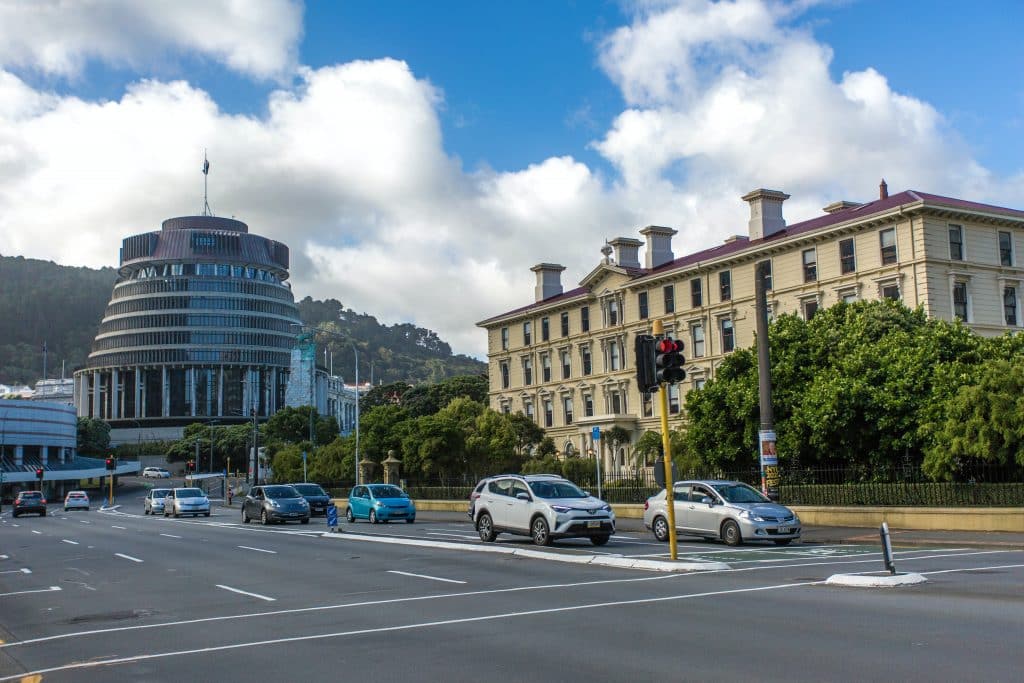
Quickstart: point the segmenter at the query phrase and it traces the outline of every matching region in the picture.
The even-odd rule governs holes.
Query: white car
[[[83,509],[88,511],[90,508],[90,501],[88,495],[83,491],[71,491],[67,493],[64,503],[64,511],[68,511],[72,509]]]
[[[170,478],[171,476],[170,472],[164,468],[154,467],[145,467],[141,476],[149,478]]]
[[[192,487],[170,489],[164,499],[164,509],[163,513],[165,517],[171,515],[178,517],[183,514],[190,514],[195,517],[201,514],[210,517],[210,501],[201,489]]]
[[[148,515],[163,514],[164,508],[165,497],[170,493],[170,489],[164,488],[153,488],[147,495],[144,500],[144,514]]]

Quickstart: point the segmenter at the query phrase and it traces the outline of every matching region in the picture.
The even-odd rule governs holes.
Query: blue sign
[[[326,519],[328,527],[336,527],[338,523],[337,509],[334,503],[330,502],[326,510]]]
[[[302,454],[302,458],[304,462],[307,460],[307,455],[306,451],[303,451]]]
[[[600,438],[600,428],[596,426],[592,428],[592,439],[596,441],[601,439]]]

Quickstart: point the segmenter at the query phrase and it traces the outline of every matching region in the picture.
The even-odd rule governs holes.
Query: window
[[[569,379],[571,375],[571,357],[568,350],[563,350],[561,353],[562,379]]]
[[[695,278],[690,281],[691,291],[691,302],[693,307],[700,307],[703,305],[702,300],[702,280],[698,278]]]
[[[582,372],[583,376],[589,376],[592,372],[592,364],[591,353],[589,347],[583,347],[581,350]]]
[[[524,402],[524,408],[526,416],[532,421],[535,421],[533,402],[528,400]]]
[[[501,380],[503,389],[508,389],[510,386],[510,375],[508,363],[503,360],[500,364]]]
[[[565,425],[571,425],[573,422],[573,401],[571,397],[563,397],[563,405],[564,421]]]
[[[610,400],[610,406],[612,414],[620,414],[622,411],[622,401],[620,392],[616,391],[612,391],[609,396]]]
[[[730,318],[723,318],[720,323],[722,342],[722,348],[723,352],[729,352],[733,351],[735,346],[733,324]]]
[[[569,312],[563,312],[560,317],[561,331],[561,336],[566,338],[569,334]]]
[[[532,359],[528,357],[523,359],[524,383],[526,385],[532,385]]]
[[[550,337],[550,331],[549,318],[545,317],[541,321],[541,337],[542,341],[548,341]]]
[[[731,271],[723,271],[719,273],[720,297],[720,301],[727,301],[731,299]]]
[[[587,332],[590,330],[589,313],[589,306],[585,306],[580,309],[580,313],[581,327],[582,332]]]
[[[896,263],[898,259],[896,241],[895,227],[879,231],[881,261],[883,265]]]
[[[949,233],[949,244],[950,258],[953,260],[964,260],[963,243],[963,230],[962,226],[956,225],[949,225],[948,231]]]
[[[608,325],[618,325],[619,319],[618,302],[614,299],[609,300],[607,309],[608,313]]]
[[[523,325],[523,331],[524,345],[529,345],[532,343],[531,334],[531,323],[526,321]]]
[[[1000,259],[1001,266],[1013,266],[1012,233],[1008,232],[1000,231],[998,235]]]
[[[503,327],[500,332],[501,338],[501,349],[506,351],[509,347],[509,330],[507,327]]]
[[[663,288],[664,305],[665,314],[674,312],[674,285],[668,285]]]
[[[955,282],[953,286],[953,309],[954,317],[958,318],[964,322],[968,322],[968,300],[967,283],[963,282]]]
[[[705,354],[705,334],[702,324],[697,324],[692,326],[691,331],[692,340],[691,347],[693,357],[703,357]]]
[[[898,301],[901,299],[899,285],[895,283],[882,285],[881,292],[883,298]]]
[[[653,417],[653,395],[649,393],[641,393],[643,417]]]
[[[842,275],[856,271],[854,243],[853,237],[839,241],[840,264],[840,268]]]
[[[818,310],[819,306],[817,299],[807,299],[802,302],[803,317],[806,321],[810,321]]]
[[[680,413],[680,392],[678,384],[670,384],[668,388],[668,394],[669,414],[674,415]]]
[[[591,417],[594,415],[594,411],[593,398],[591,394],[583,394],[584,415],[587,417]]]
[[[638,295],[639,319],[648,319],[648,292],[640,292]]]
[[[816,257],[816,249],[813,248],[802,251],[803,273],[804,282],[813,282],[817,280]]]
[[[512,414],[511,413],[511,408],[508,402],[502,404],[502,410],[501,412],[506,415]]]
[[[1016,287],[1005,287],[1003,294],[1004,317],[1006,325],[1015,326],[1018,324]]]
[[[698,390],[703,389],[705,385],[706,380],[702,378],[698,379],[695,379],[693,383],[694,388]]]
[[[619,344],[613,341],[608,344],[609,370],[612,371],[616,371],[620,369],[620,363]]]
[[[550,354],[545,354],[541,356],[542,366],[542,370],[543,382],[547,383],[551,381],[551,358]]]
[[[553,424],[553,405],[551,399],[546,399],[544,402],[544,421],[545,427],[551,427]]]

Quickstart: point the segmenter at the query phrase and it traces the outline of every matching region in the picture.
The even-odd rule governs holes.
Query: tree
[[[307,406],[289,407],[283,408],[268,419],[262,429],[265,439],[269,442],[279,442],[285,444],[292,444],[302,442],[309,443],[310,423],[310,417],[312,413],[314,431],[317,445],[331,442],[338,433],[338,424],[331,416],[320,416],[316,409]]]
[[[508,416],[510,427],[512,431],[515,455],[524,461],[533,449],[541,440],[544,436],[544,431],[531,419],[522,413],[518,412]]]
[[[533,457],[539,459],[552,458],[557,451],[557,447],[553,439],[550,437],[544,436],[538,445]]]
[[[77,422],[77,449],[80,454],[92,456],[99,456],[104,455],[110,450],[110,427],[105,421],[86,417],[78,417]]]

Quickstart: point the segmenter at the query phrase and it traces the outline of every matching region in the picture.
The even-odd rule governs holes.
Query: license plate
[[[790,533],[790,528],[788,527],[778,527],[778,530],[777,530],[779,534],[786,534]]]
[[[288,516],[293,517],[299,516],[298,515],[298,513],[290,512],[292,513],[288,513]]]
[[[602,522],[594,520],[596,521],[588,521],[587,523],[587,527],[590,528],[600,528]]]

